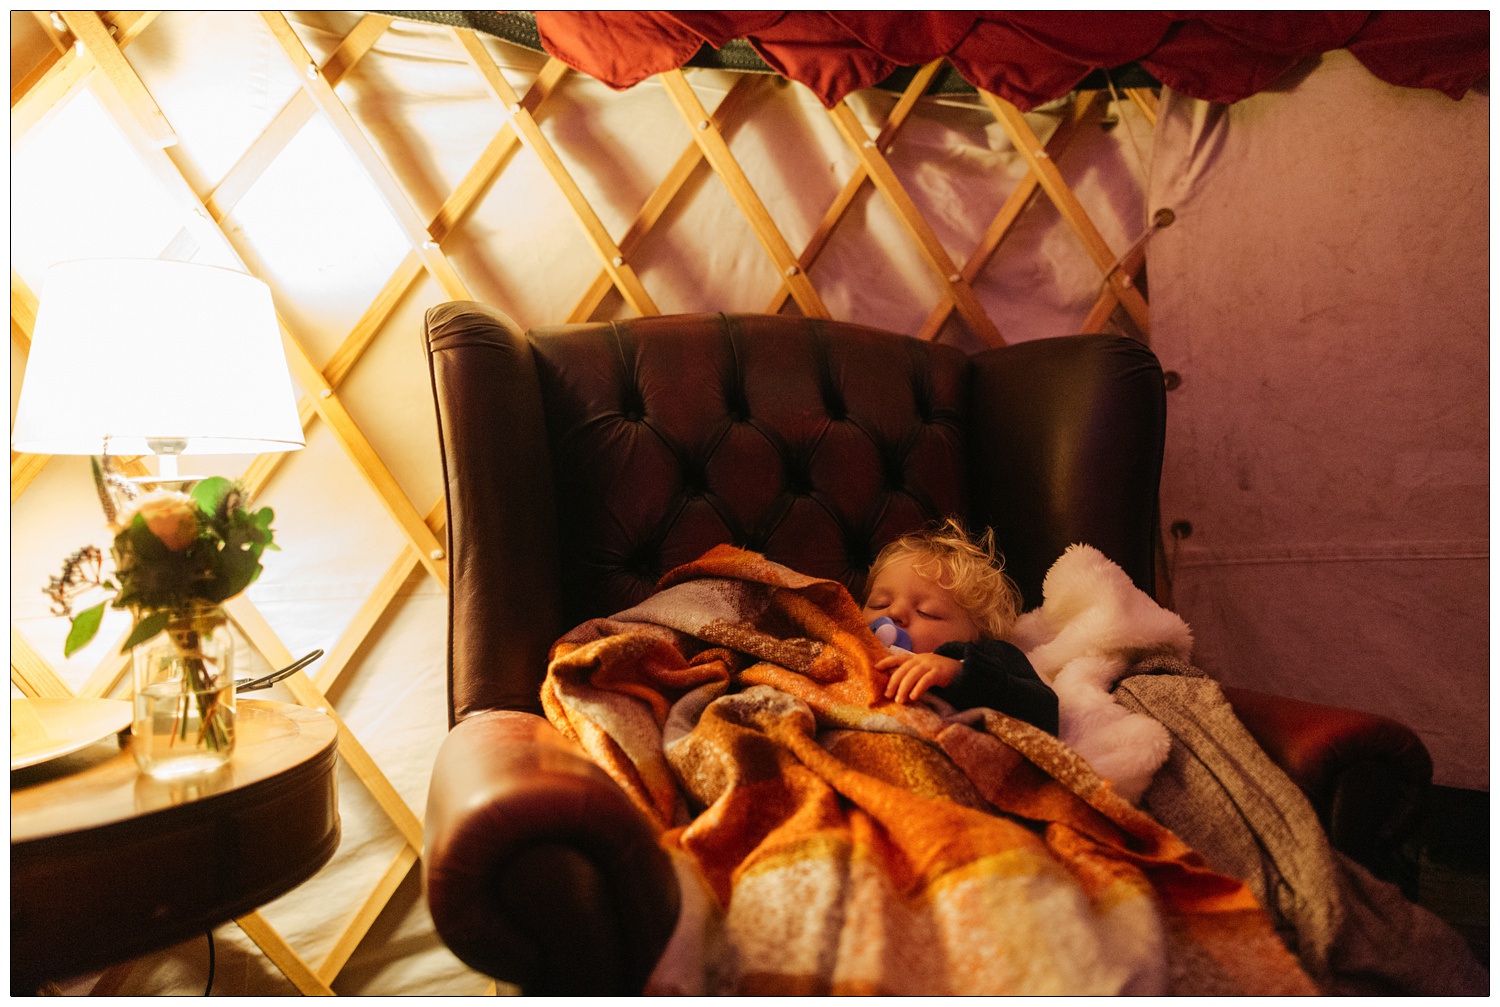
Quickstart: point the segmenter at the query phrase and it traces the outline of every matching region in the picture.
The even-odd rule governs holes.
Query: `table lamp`
[[[178,482],[178,454],[241,454],[293,450],[305,445],[270,291],[265,283],[243,272],[199,264],[165,260],[91,259],[57,263],[45,276],[12,436],[14,449],[41,454],[133,455],[154,454],[160,457],[158,483]]]

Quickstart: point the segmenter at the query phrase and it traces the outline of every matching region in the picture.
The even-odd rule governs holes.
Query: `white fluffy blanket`
[[[1156,720],[1118,705],[1112,695],[1113,686],[1132,665],[1148,656],[1165,655],[1188,661],[1192,646],[1191,630],[1180,617],[1162,608],[1132,583],[1122,569],[1093,547],[1075,543],[1054,564],[1043,582],[1043,605],[1021,616],[1008,639],[1025,653],[1036,671],[1059,695],[1059,738],[1081,755],[1129,801],[1137,802],[1168,755],[1171,741],[1168,731]]]

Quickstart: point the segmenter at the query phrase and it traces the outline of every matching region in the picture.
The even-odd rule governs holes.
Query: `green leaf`
[[[69,658],[73,653],[87,645],[97,633],[104,611],[105,603],[101,603],[81,612],[71,621],[71,628],[64,645],[64,655]]]
[[[201,510],[208,514],[212,515],[232,487],[231,481],[224,477],[214,476],[205,479],[196,484],[191,493],[192,498]]]
[[[138,621],[129,637],[122,646],[121,653],[128,653],[135,645],[148,641],[166,628],[170,619],[169,613],[164,610],[158,610]]]

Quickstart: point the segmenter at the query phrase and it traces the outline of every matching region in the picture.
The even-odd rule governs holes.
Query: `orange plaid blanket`
[[[654,822],[684,881],[684,908],[678,929],[646,991],[658,994],[1271,994],[1317,993],[1243,883],[1214,873],[1177,837],[1123,799],[1067,746],[1029,725],[986,709],[944,717],[925,705],[897,706],[883,697],[884,675],[872,667],[885,654],[842,585],[801,575],[752,553],[720,546],[663,578],[660,591],[637,608],[581,626],[555,645],[542,697],[548,718],[611,775]]]

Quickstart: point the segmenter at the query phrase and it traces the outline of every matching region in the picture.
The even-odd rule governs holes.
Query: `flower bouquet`
[[[135,715],[132,729],[136,757],[146,771],[163,775],[212,767],[227,761],[234,745],[233,645],[222,604],[246,589],[260,575],[263,550],[274,549],[271,508],[248,510],[241,485],[221,477],[203,479],[188,493],[160,490],[142,494],[134,484],[108,471],[108,460],[92,462],[100,500],[112,532],[113,578],[104,576],[103,554],[91,545],[68,556],[61,573],[44,589],[54,602],[53,611],[72,620],[64,651],[69,656],[96,636],[106,606],[131,610],[135,621],[121,653],[134,651]],[[73,604],[79,595],[100,588],[114,597],[73,614]]]

